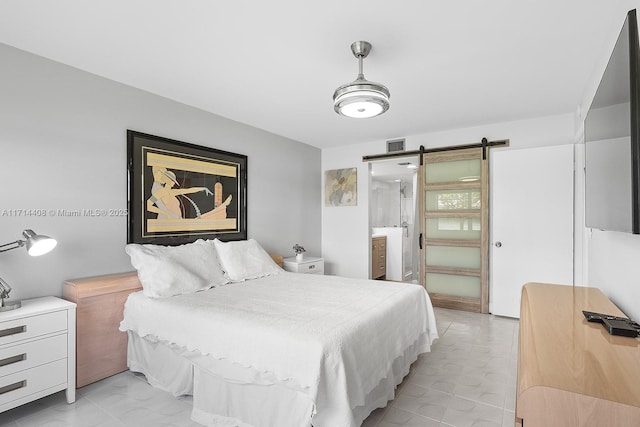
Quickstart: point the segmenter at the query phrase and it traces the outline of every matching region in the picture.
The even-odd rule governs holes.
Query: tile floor
[[[441,338],[433,345],[432,352],[422,355],[412,367],[410,373],[399,387],[396,398],[384,408],[376,410],[364,423],[362,427],[472,427],[514,427],[514,421],[518,324],[517,320],[436,308],[437,327]],[[0,414],[0,426],[17,427],[49,426],[54,427],[199,427],[190,418],[192,397],[176,398],[147,384],[143,376],[125,372],[77,390],[77,403],[68,406],[62,392]]]

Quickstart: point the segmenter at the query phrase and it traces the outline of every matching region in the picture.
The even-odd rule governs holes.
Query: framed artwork
[[[128,130],[127,135],[128,169],[128,243],[175,245],[191,242],[200,239],[242,240],[247,238],[247,156]]]
[[[344,169],[338,169],[325,171],[325,206],[357,206],[357,168],[348,168]]]

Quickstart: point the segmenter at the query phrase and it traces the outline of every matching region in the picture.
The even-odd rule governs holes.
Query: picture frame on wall
[[[174,245],[192,242],[198,239],[243,240],[247,238],[247,156],[134,131],[127,130],[128,172],[128,243]]]
[[[357,168],[346,168],[342,169],[329,170],[325,171],[325,206],[329,207],[334,206],[357,206]]]

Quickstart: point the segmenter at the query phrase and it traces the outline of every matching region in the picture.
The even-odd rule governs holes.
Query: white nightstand
[[[283,262],[284,268],[287,271],[299,273],[318,274],[324,274],[324,262],[323,258],[315,257],[304,257],[302,261],[296,261],[296,257],[291,257],[289,258],[284,258]]]
[[[44,297],[22,301],[22,307],[17,309],[0,313],[0,413],[7,410],[65,389],[67,402],[72,404],[75,400],[75,344],[76,304],[54,297]]]

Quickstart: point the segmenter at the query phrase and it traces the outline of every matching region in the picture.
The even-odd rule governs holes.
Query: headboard
[[[79,388],[112,375],[125,371],[127,367],[127,334],[118,330],[123,314],[124,304],[129,294],[143,289],[135,271],[87,278],[67,280],[63,286],[63,297],[77,304],[76,319],[76,387]],[[281,268],[283,265],[283,257],[279,255],[270,255]]]
[[[65,282],[63,288],[63,298],[77,303],[76,316],[76,387],[78,388],[123,371],[127,369],[126,353],[127,349],[127,334],[118,330],[119,324],[123,317],[124,303],[130,293],[143,289],[135,272],[130,272],[96,277],[70,280]]]
[[[284,267],[283,262],[283,257],[282,255],[270,254],[271,258],[282,268]]]

